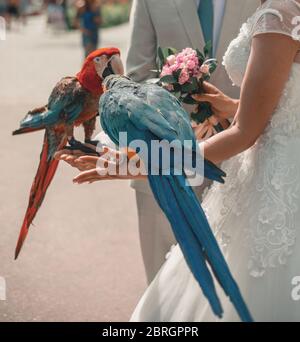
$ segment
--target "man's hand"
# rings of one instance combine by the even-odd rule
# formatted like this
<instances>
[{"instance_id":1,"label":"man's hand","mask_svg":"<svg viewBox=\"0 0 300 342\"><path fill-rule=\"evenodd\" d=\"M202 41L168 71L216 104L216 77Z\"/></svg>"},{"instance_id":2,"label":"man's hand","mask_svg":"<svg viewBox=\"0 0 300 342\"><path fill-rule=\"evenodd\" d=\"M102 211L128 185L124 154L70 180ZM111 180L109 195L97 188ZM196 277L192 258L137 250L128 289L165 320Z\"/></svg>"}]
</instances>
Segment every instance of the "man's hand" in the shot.
<instances>
[{"instance_id":1,"label":"man's hand","mask_svg":"<svg viewBox=\"0 0 300 342\"><path fill-rule=\"evenodd\" d=\"M100 157L91 155L86 155L79 151L62 150L55 153L55 158L66 162L73 167L82 172L74 178L72 182L79 184L88 183L92 183L96 181L107 180L113 180L120 179L118 180L131 179L144 179L147 177L141 174L133 176L128 171L126 175L119 174L120 167L126 163L125 167L127 167L128 159L134 158L138 158L138 162L141 162L135 153L128 151L121 152L107 147L104 147ZM108 172L108 170L113 170L113 173Z\"/></svg>"},{"instance_id":2,"label":"man's hand","mask_svg":"<svg viewBox=\"0 0 300 342\"><path fill-rule=\"evenodd\" d=\"M104 147L100 154L100 157L92 155L88 155L83 153L83 152L78 150L74 150L74 151L66 149L58 151L55 155L55 159L59 160L63 160L71 166L78 169L79 171L83 171L90 170L95 168L101 156L103 156L109 161L115 160L116 161L120 160L122 153L116 150L111 149L107 147ZM95 148L93 145L87 145L90 147Z\"/></svg>"},{"instance_id":3,"label":"man's hand","mask_svg":"<svg viewBox=\"0 0 300 342\"><path fill-rule=\"evenodd\" d=\"M54 157L58 160L62 160L69 164L71 166L78 169L80 171L87 170L88 168L83 167L78 161L79 157L84 156L84 154L83 152L74 150L75 151L65 149L63 150L61 150L55 153Z\"/></svg>"}]
</instances>

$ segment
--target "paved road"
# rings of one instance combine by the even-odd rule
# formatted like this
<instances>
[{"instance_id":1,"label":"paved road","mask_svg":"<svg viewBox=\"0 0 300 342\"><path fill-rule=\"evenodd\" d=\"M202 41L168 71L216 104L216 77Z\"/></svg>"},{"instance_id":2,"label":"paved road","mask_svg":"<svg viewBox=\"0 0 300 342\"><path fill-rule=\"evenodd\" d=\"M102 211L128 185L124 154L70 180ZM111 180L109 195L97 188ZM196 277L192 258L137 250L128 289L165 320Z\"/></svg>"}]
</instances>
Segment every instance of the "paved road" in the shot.
<instances>
[{"instance_id":1,"label":"paved road","mask_svg":"<svg viewBox=\"0 0 300 342\"><path fill-rule=\"evenodd\" d=\"M0 111L1 115L0 136L0 195L0 277L5 277L7 289L7 301L0 300L0 321L127 321L146 284L139 246L134 195L127 182L105 182L92 185L74 186L70 180L77 173L66 165L61 164L56 177L46 197L44 204L35 221L20 257L16 262L12 260L17 237L27 203L28 193L37 165L42 142L42 134L38 133L26 136L12 137L10 132L17 127L19 121L29 109L44 104L52 87L62 76L71 75L78 71L82 58L78 33L54 34L46 31L43 18L33 18L23 31L8 34L7 41L0 41ZM125 52L128 41L128 26L124 25L103 32L102 45L117 45Z\"/></svg>"}]
</instances>

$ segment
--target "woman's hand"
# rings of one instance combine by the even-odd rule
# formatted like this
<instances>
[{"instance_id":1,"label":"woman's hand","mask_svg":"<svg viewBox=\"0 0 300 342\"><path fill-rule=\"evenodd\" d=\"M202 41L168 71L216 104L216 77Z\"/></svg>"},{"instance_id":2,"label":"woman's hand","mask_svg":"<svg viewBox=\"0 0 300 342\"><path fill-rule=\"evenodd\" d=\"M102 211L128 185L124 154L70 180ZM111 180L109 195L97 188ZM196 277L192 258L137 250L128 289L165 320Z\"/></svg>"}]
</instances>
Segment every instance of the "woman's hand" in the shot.
<instances>
[{"instance_id":1,"label":"woman's hand","mask_svg":"<svg viewBox=\"0 0 300 342\"><path fill-rule=\"evenodd\" d=\"M234 117L238 109L239 101L231 98L226 95L217 88L208 82L204 82L203 87L204 85L204 94L198 95L193 95L193 97L196 101L203 102L210 102L215 117L221 124L223 120Z\"/></svg>"}]
</instances>

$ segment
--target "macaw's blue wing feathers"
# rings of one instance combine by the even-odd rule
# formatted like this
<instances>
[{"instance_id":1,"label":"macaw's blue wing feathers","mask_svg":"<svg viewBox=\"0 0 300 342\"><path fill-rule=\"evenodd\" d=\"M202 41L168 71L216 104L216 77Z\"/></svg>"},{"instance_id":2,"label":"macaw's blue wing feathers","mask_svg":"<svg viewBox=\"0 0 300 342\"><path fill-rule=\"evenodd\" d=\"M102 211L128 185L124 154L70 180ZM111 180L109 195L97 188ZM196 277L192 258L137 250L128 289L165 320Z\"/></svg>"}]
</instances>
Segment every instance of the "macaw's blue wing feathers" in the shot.
<instances>
[{"instance_id":1,"label":"macaw's blue wing feathers","mask_svg":"<svg viewBox=\"0 0 300 342\"><path fill-rule=\"evenodd\" d=\"M70 77L66 77L57 83L50 96L48 101L48 105L40 111L29 112L21 122L20 125L21 128L43 128L58 124L60 122L73 123L79 116L82 111L88 93L85 89L81 87L76 78Z\"/></svg>"},{"instance_id":2,"label":"macaw's blue wing feathers","mask_svg":"<svg viewBox=\"0 0 300 342\"><path fill-rule=\"evenodd\" d=\"M157 138L162 139L166 139L170 141L178 139L177 131L165 118L159 108L154 112L152 108L146 103L144 103L132 96L123 96L120 102L120 106L124 105L124 107L128 113L128 117L133 124L140 130L145 130L149 131L154 134Z\"/></svg>"},{"instance_id":3,"label":"macaw's blue wing feathers","mask_svg":"<svg viewBox=\"0 0 300 342\"><path fill-rule=\"evenodd\" d=\"M177 147L182 147L184 141L191 141L190 147L183 149L184 153L190 153L195 161L200 152L195 139L187 114L176 99L170 93L155 85L139 85L130 81L115 77L107 94L100 100L100 110L102 127L115 143L119 144L119 132L126 132L128 136L128 144L134 140L139 139L146 143L149 153L147 157L140 155L148 169L148 177L150 185L156 200L171 223L172 229L190 269L208 300L214 313L220 318L224 312L216 292L211 270L222 288L229 297L243 321L253 321L223 256L205 215L192 188L188 185L183 165L179 165L181 169L181 174L177 174L177 170L172 163L168 175L164 175L162 159L158 157L154 164L155 170L159 171L157 175L151 174L152 166L152 140L180 141L175 150L170 151L170 160L174 160L174 155L177 151ZM226 174L212 163L204 160L204 175L209 178L221 182Z\"/></svg>"}]
</instances>

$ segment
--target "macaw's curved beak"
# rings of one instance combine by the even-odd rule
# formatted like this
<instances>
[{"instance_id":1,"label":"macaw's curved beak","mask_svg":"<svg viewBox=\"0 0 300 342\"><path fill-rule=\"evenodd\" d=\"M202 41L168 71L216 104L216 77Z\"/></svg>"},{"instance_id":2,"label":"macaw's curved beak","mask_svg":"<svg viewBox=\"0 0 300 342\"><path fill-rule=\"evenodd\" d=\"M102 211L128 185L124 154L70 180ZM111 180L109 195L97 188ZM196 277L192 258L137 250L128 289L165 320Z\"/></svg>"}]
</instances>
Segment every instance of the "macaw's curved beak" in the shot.
<instances>
[{"instance_id":1,"label":"macaw's curved beak","mask_svg":"<svg viewBox=\"0 0 300 342\"><path fill-rule=\"evenodd\" d=\"M113 55L109 60L106 67L102 73L103 79L110 75L114 74L117 75L124 75L124 68L120 55Z\"/></svg>"}]
</instances>

